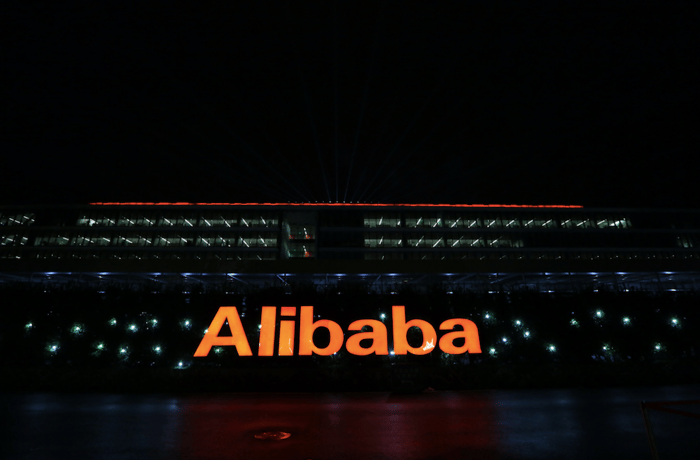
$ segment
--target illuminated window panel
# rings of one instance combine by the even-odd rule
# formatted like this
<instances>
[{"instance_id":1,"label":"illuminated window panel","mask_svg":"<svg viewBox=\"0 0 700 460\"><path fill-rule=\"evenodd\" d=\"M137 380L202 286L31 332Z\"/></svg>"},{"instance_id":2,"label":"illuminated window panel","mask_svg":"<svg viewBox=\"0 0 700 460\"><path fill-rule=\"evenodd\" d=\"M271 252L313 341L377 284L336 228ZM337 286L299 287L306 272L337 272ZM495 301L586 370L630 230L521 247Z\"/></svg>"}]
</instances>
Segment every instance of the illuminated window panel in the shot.
<instances>
[{"instance_id":1,"label":"illuminated window panel","mask_svg":"<svg viewBox=\"0 0 700 460\"><path fill-rule=\"evenodd\" d=\"M410 247L433 248L440 248L445 247L445 240L443 236L438 234L428 234L424 235L412 235L408 236L407 241L407 246Z\"/></svg>"},{"instance_id":2,"label":"illuminated window panel","mask_svg":"<svg viewBox=\"0 0 700 460\"><path fill-rule=\"evenodd\" d=\"M677 236L677 244L679 247L686 248L691 248L695 247L694 240L691 236L687 235Z\"/></svg>"},{"instance_id":3,"label":"illuminated window panel","mask_svg":"<svg viewBox=\"0 0 700 460\"><path fill-rule=\"evenodd\" d=\"M238 227L238 216L232 213L205 213L200 216L199 221L199 227Z\"/></svg>"},{"instance_id":4,"label":"illuminated window panel","mask_svg":"<svg viewBox=\"0 0 700 460\"><path fill-rule=\"evenodd\" d=\"M275 234L271 233L264 233L262 234L257 234L243 235L239 236L238 241L238 247L277 247L277 238Z\"/></svg>"},{"instance_id":5,"label":"illuminated window panel","mask_svg":"<svg viewBox=\"0 0 700 460\"><path fill-rule=\"evenodd\" d=\"M191 213L170 213L162 215L158 218L157 225L167 227L195 227L197 224L197 218L195 214Z\"/></svg>"},{"instance_id":6,"label":"illuminated window panel","mask_svg":"<svg viewBox=\"0 0 700 460\"><path fill-rule=\"evenodd\" d=\"M77 226L96 226L100 227L109 226L115 226L117 222L118 217L102 214L84 214L78 219Z\"/></svg>"},{"instance_id":7,"label":"illuminated window panel","mask_svg":"<svg viewBox=\"0 0 700 460\"><path fill-rule=\"evenodd\" d=\"M385 247L403 247L403 240L400 234L396 233L386 234L380 234L366 233L364 240L364 246L368 248Z\"/></svg>"},{"instance_id":8,"label":"illuminated window panel","mask_svg":"<svg viewBox=\"0 0 700 460\"><path fill-rule=\"evenodd\" d=\"M63 234L56 234L52 235L40 236L35 238L34 246L67 246L70 242L70 237Z\"/></svg>"},{"instance_id":9,"label":"illuminated window panel","mask_svg":"<svg viewBox=\"0 0 700 460\"><path fill-rule=\"evenodd\" d=\"M444 227L448 228L459 229L463 229L476 228L481 227L481 223L480 219L475 217L470 217L456 216L447 216L444 220Z\"/></svg>"},{"instance_id":10,"label":"illuminated window panel","mask_svg":"<svg viewBox=\"0 0 700 460\"><path fill-rule=\"evenodd\" d=\"M544 217L533 217L531 218L527 217L522 219L522 226L526 228L554 228L558 226L554 218Z\"/></svg>"},{"instance_id":11,"label":"illuminated window panel","mask_svg":"<svg viewBox=\"0 0 700 460\"><path fill-rule=\"evenodd\" d=\"M160 247L174 247L193 246L194 240L193 236L188 235L176 234L164 234L156 235L153 239L153 246Z\"/></svg>"},{"instance_id":12,"label":"illuminated window panel","mask_svg":"<svg viewBox=\"0 0 700 460\"><path fill-rule=\"evenodd\" d=\"M254 213L250 213L246 214L241 214L239 222L239 226L244 227L261 227L274 228L278 226L279 221L276 215L270 214Z\"/></svg>"},{"instance_id":13,"label":"illuminated window panel","mask_svg":"<svg viewBox=\"0 0 700 460\"><path fill-rule=\"evenodd\" d=\"M18 213L16 214L0 214L0 226L27 226L33 224L35 220L35 213Z\"/></svg>"},{"instance_id":14,"label":"illuminated window panel","mask_svg":"<svg viewBox=\"0 0 700 460\"><path fill-rule=\"evenodd\" d=\"M315 257L313 245L311 244L296 244L290 246L288 250L288 258L313 258Z\"/></svg>"},{"instance_id":15,"label":"illuminated window panel","mask_svg":"<svg viewBox=\"0 0 700 460\"><path fill-rule=\"evenodd\" d=\"M563 219L561 222L561 227L564 228L576 229L589 228L595 228L594 222L590 219L586 218L571 218L569 219Z\"/></svg>"},{"instance_id":16,"label":"illuminated window panel","mask_svg":"<svg viewBox=\"0 0 700 460\"><path fill-rule=\"evenodd\" d=\"M629 224L626 218L618 217L601 217L593 218L594 223L597 228L618 228L620 229L629 228Z\"/></svg>"},{"instance_id":17,"label":"illuminated window panel","mask_svg":"<svg viewBox=\"0 0 700 460\"><path fill-rule=\"evenodd\" d=\"M410 214L406 216L406 228L434 228L443 226L442 219L436 215L432 214Z\"/></svg>"},{"instance_id":18,"label":"illuminated window panel","mask_svg":"<svg viewBox=\"0 0 700 460\"><path fill-rule=\"evenodd\" d=\"M8 234L6 235L0 235L0 246L25 246L29 238L20 234Z\"/></svg>"},{"instance_id":19,"label":"illuminated window panel","mask_svg":"<svg viewBox=\"0 0 700 460\"><path fill-rule=\"evenodd\" d=\"M384 214L380 213L375 213L371 214L366 214L364 218L364 228L397 228L401 226L401 222L399 214L394 213L388 213Z\"/></svg>"},{"instance_id":20,"label":"illuminated window panel","mask_svg":"<svg viewBox=\"0 0 700 460\"><path fill-rule=\"evenodd\" d=\"M289 225L289 240L315 240L315 227L311 226L295 225Z\"/></svg>"},{"instance_id":21,"label":"illuminated window panel","mask_svg":"<svg viewBox=\"0 0 700 460\"><path fill-rule=\"evenodd\" d=\"M517 228L521 226L521 223L519 218L511 217L503 217L501 220L502 226L505 228Z\"/></svg>"},{"instance_id":22,"label":"illuminated window panel","mask_svg":"<svg viewBox=\"0 0 700 460\"><path fill-rule=\"evenodd\" d=\"M156 225L157 221L157 216L150 214L138 213L134 221L136 226L143 226L147 227Z\"/></svg>"}]
</instances>

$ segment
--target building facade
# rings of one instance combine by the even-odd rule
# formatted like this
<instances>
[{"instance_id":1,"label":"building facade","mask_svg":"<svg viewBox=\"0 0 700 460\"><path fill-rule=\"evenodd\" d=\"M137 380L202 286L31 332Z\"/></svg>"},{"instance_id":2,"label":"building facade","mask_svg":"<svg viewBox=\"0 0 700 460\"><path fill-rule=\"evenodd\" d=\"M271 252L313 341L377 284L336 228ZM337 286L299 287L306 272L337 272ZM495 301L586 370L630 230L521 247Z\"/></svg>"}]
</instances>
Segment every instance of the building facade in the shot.
<instances>
[{"instance_id":1,"label":"building facade","mask_svg":"<svg viewBox=\"0 0 700 460\"><path fill-rule=\"evenodd\" d=\"M499 289L525 286L541 290L568 290L590 285L619 289L694 290L700 281L700 210L594 209L572 206L462 205L326 203L96 203L72 206L0 206L0 281L63 282L172 282L286 285L295 281L337 286L357 282L371 289L392 290L403 284L444 286L447 290L460 288Z\"/></svg>"}]
</instances>

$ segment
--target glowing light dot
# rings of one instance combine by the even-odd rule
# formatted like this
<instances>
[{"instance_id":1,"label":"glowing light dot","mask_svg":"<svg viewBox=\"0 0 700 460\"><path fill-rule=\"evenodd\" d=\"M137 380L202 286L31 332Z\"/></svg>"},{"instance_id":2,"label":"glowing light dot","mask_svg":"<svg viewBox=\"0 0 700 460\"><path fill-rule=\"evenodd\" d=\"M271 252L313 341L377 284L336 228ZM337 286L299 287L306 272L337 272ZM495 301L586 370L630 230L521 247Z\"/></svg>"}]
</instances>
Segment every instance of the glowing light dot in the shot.
<instances>
[{"instance_id":1,"label":"glowing light dot","mask_svg":"<svg viewBox=\"0 0 700 460\"><path fill-rule=\"evenodd\" d=\"M393 355L391 356L395 355L394 351L392 351L394 350L390 351L390 355Z\"/></svg>"},{"instance_id":2,"label":"glowing light dot","mask_svg":"<svg viewBox=\"0 0 700 460\"><path fill-rule=\"evenodd\" d=\"M100 350L104 348L104 344L103 343L99 343L97 346L97 349L101 349Z\"/></svg>"},{"instance_id":3,"label":"glowing light dot","mask_svg":"<svg viewBox=\"0 0 700 460\"><path fill-rule=\"evenodd\" d=\"M487 314L485 316L486 319L489 319L491 317L489 316L491 315Z\"/></svg>"},{"instance_id":4,"label":"glowing light dot","mask_svg":"<svg viewBox=\"0 0 700 460\"><path fill-rule=\"evenodd\" d=\"M125 354L127 352L126 348L121 348L120 351L121 354Z\"/></svg>"},{"instance_id":5,"label":"glowing light dot","mask_svg":"<svg viewBox=\"0 0 700 460\"><path fill-rule=\"evenodd\" d=\"M33 327L33 325L30 321L30 323L27 323L25 326L26 329L29 329Z\"/></svg>"},{"instance_id":6,"label":"glowing light dot","mask_svg":"<svg viewBox=\"0 0 700 460\"><path fill-rule=\"evenodd\" d=\"M190 321L188 320L185 321L185 326L189 326L190 325Z\"/></svg>"},{"instance_id":7,"label":"glowing light dot","mask_svg":"<svg viewBox=\"0 0 700 460\"><path fill-rule=\"evenodd\" d=\"M671 320L672 324L676 325L678 324L678 320L674 318Z\"/></svg>"},{"instance_id":8,"label":"glowing light dot","mask_svg":"<svg viewBox=\"0 0 700 460\"><path fill-rule=\"evenodd\" d=\"M489 353L489 354L494 355L495 355L496 351L495 348L490 348Z\"/></svg>"},{"instance_id":9,"label":"glowing light dot","mask_svg":"<svg viewBox=\"0 0 700 460\"><path fill-rule=\"evenodd\" d=\"M505 344L507 342L507 338L505 337L503 337L502 340Z\"/></svg>"},{"instance_id":10,"label":"glowing light dot","mask_svg":"<svg viewBox=\"0 0 700 460\"><path fill-rule=\"evenodd\" d=\"M261 324L259 324L258 327L258 329L261 329Z\"/></svg>"},{"instance_id":11,"label":"glowing light dot","mask_svg":"<svg viewBox=\"0 0 700 460\"><path fill-rule=\"evenodd\" d=\"M56 351L58 347L56 345L52 345L54 346L51 346L51 351Z\"/></svg>"},{"instance_id":12,"label":"glowing light dot","mask_svg":"<svg viewBox=\"0 0 700 460\"><path fill-rule=\"evenodd\" d=\"M214 351L216 354L220 354L222 352L222 348L218 347L217 346L214 350Z\"/></svg>"},{"instance_id":13,"label":"glowing light dot","mask_svg":"<svg viewBox=\"0 0 700 460\"><path fill-rule=\"evenodd\" d=\"M133 324L129 326L129 328L131 331L135 331L137 330L137 326Z\"/></svg>"},{"instance_id":14,"label":"glowing light dot","mask_svg":"<svg viewBox=\"0 0 700 460\"><path fill-rule=\"evenodd\" d=\"M178 367L182 367L183 366L183 362L181 360L178 364Z\"/></svg>"},{"instance_id":15,"label":"glowing light dot","mask_svg":"<svg viewBox=\"0 0 700 460\"><path fill-rule=\"evenodd\" d=\"M630 318L626 317L623 318L623 323L625 324L629 324L630 322Z\"/></svg>"},{"instance_id":16,"label":"glowing light dot","mask_svg":"<svg viewBox=\"0 0 700 460\"><path fill-rule=\"evenodd\" d=\"M161 347L159 346L157 346L153 349L157 352L160 352L161 351Z\"/></svg>"},{"instance_id":17,"label":"glowing light dot","mask_svg":"<svg viewBox=\"0 0 700 460\"><path fill-rule=\"evenodd\" d=\"M380 316L381 319L385 319L386 317L386 316L383 312Z\"/></svg>"},{"instance_id":18,"label":"glowing light dot","mask_svg":"<svg viewBox=\"0 0 700 460\"><path fill-rule=\"evenodd\" d=\"M655 344L655 349L658 350L662 349L661 348L661 347L658 343L656 346Z\"/></svg>"},{"instance_id":19,"label":"glowing light dot","mask_svg":"<svg viewBox=\"0 0 700 460\"><path fill-rule=\"evenodd\" d=\"M525 337L529 337L530 335L529 331L526 331L524 334Z\"/></svg>"},{"instance_id":20,"label":"glowing light dot","mask_svg":"<svg viewBox=\"0 0 700 460\"><path fill-rule=\"evenodd\" d=\"M207 334L208 332L208 328L204 330L204 333Z\"/></svg>"},{"instance_id":21,"label":"glowing light dot","mask_svg":"<svg viewBox=\"0 0 700 460\"><path fill-rule=\"evenodd\" d=\"M607 346L603 346L602 348L605 352L608 348Z\"/></svg>"},{"instance_id":22,"label":"glowing light dot","mask_svg":"<svg viewBox=\"0 0 700 460\"><path fill-rule=\"evenodd\" d=\"M110 320L110 325L115 326L117 324L117 320L113 318L113 319Z\"/></svg>"},{"instance_id":23,"label":"glowing light dot","mask_svg":"<svg viewBox=\"0 0 700 460\"><path fill-rule=\"evenodd\" d=\"M603 312L599 310L596 311L596 316L600 318L603 316Z\"/></svg>"},{"instance_id":24,"label":"glowing light dot","mask_svg":"<svg viewBox=\"0 0 700 460\"><path fill-rule=\"evenodd\" d=\"M549 345L548 349L551 353L552 352L556 351L556 347L553 345Z\"/></svg>"},{"instance_id":25,"label":"glowing light dot","mask_svg":"<svg viewBox=\"0 0 700 460\"><path fill-rule=\"evenodd\" d=\"M578 326L578 321L574 319L573 318L570 322L571 325L574 326Z\"/></svg>"},{"instance_id":26,"label":"glowing light dot","mask_svg":"<svg viewBox=\"0 0 700 460\"><path fill-rule=\"evenodd\" d=\"M516 325L520 325L522 324L520 320L516 320L515 323Z\"/></svg>"}]
</instances>

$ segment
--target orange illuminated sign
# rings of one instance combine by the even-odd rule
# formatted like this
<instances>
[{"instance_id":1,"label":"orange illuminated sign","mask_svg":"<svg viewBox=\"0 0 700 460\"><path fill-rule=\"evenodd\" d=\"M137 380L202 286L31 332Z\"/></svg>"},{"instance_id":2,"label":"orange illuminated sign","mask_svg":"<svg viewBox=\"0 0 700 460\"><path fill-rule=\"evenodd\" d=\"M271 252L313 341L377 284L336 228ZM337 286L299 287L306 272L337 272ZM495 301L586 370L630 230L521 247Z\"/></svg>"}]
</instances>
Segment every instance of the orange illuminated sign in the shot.
<instances>
[{"instance_id":1,"label":"orange illuminated sign","mask_svg":"<svg viewBox=\"0 0 700 460\"><path fill-rule=\"evenodd\" d=\"M309 356L313 354L328 356L338 352L345 342L346 351L354 355L363 356L372 354L381 355L389 355L387 326L379 320L364 319L355 321L348 326L348 331L358 331L344 340L344 332L339 324L330 320L321 319L314 321L313 306L301 306L299 317L299 338L295 341L297 307L281 307L277 345L278 356L293 356L298 344L297 354L301 356ZM447 354L481 353L477 327L474 322L463 318L454 318L442 322L439 327L439 331L449 331L438 340L435 328L426 321L418 319L406 321L405 306L392 306L392 326L394 355L414 354L423 355L431 352L437 347ZM235 346L239 356L252 356L253 354L236 307L220 307L211 324L194 354L195 358L207 356L213 346ZM265 306L262 309L259 335L258 356L273 356L275 349L277 307ZM328 331L330 338L328 345L323 348L318 347L314 341L314 332L322 327ZM416 327L422 332L422 344L416 347L409 346L407 335L410 327ZM230 328L231 336L218 336L226 321ZM368 327L371 331L362 332L363 327ZM454 345L458 339L463 345Z\"/></svg>"}]
</instances>

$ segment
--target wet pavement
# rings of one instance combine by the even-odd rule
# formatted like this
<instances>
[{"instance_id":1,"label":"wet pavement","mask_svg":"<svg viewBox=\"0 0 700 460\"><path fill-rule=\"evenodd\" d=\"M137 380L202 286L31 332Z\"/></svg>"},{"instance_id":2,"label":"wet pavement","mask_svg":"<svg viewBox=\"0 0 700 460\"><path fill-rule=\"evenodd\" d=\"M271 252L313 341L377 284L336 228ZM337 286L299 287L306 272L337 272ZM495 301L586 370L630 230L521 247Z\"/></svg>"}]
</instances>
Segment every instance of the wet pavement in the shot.
<instances>
[{"instance_id":1,"label":"wet pavement","mask_svg":"<svg viewBox=\"0 0 700 460\"><path fill-rule=\"evenodd\" d=\"M651 459L639 401L700 400L700 384L673 387L452 392L431 392L412 395L397 395L386 393L307 394L229 394L185 396L77 394L0 394L1 422L0 459L314 459ZM651 418L661 459L687 459L700 457L700 419L652 410ZM289 438L279 435L255 436L276 431L290 434ZM683 406L683 410L700 413L700 406Z\"/></svg>"}]
</instances>

